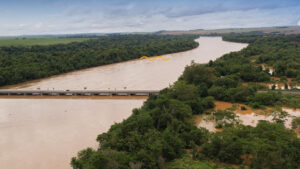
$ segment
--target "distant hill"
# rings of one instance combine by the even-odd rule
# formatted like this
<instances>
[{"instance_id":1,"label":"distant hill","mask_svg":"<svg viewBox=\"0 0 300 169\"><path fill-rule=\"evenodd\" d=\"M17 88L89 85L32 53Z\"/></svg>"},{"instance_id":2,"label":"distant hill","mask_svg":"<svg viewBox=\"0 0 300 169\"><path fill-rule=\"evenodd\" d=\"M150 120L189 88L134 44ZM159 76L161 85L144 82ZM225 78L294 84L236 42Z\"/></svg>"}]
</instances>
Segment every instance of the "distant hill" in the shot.
<instances>
[{"instance_id":1,"label":"distant hill","mask_svg":"<svg viewBox=\"0 0 300 169\"><path fill-rule=\"evenodd\" d=\"M202 29L190 30L185 30L165 31L159 31L158 34L168 34L172 35L189 34L197 34L208 35L219 34L234 33L238 33L257 32L265 33L280 34L300 34L300 26L282 26L280 27L271 27L253 28L233 28L225 29L207 30Z\"/></svg>"}]
</instances>

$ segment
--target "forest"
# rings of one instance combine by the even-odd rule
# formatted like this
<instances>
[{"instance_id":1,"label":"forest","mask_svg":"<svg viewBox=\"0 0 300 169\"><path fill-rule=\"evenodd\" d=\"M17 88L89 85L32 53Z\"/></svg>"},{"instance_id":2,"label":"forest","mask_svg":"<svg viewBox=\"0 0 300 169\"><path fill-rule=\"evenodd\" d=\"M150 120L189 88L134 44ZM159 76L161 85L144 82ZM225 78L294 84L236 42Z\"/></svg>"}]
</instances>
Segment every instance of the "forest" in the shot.
<instances>
[{"instance_id":1,"label":"forest","mask_svg":"<svg viewBox=\"0 0 300 169\"><path fill-rule=\"evenodd\" d=\"M83 41L84 42L74 42L66 44L47 45L45 46L40 45L26 46L14 46L0 47L0 86L9 85L27 81L30 80L47 77L76 70L107 64L136 59L142 56L155 56L170 53L188 50L196 47L199 45L194 40L196 36L154 35L111 35L109 36L102 36Z\"/></svg>"},{"instance_id":2,"label":"forest","mask_svg":"<svg viewBox=\"0 0 300 169\"><path fill-rule=\"evenodd\" d=\"M270 66L272 66L275 70L274 75L279 77L281 76L285 76L289 78L295 78L300 81L300 35L279 35L265 36L263 37L259 35L254 35L248 34L250 35L245 35L241 36L237 35L224 36L223 39L225 40L237 42L246 42L251 44L247 50L248 53L244 54L248 56L260 55L259 56L255 63L265 63Z\"/></svg>"},{"instance_id":3,"label":"forest","mask_svg":"<svg viewBox=\"0 0 300 169\"><path fill-rule=\"evenodd\" d=\"M165 168L169 169L200 168L216 168L287 169L299 169L300 163L300 139L293 130L285 128L284 121L279 117L271 122L267 121L260 121L256 127L246 126L241 124L225 125L222 131L216 132L210 132L204 128L197 128L192 120L193 115L202 114L215 107L215 100L220 100L245 104L255 108L270 106L284 106L300 108L300 97L296 95L285 95L273 89L261 94L256 91L266 87L259 85L252 85L244 86L243 83L259 82L263 83L271 81L274 76L281 77L299 79L300 61L299 49L300 35L272 35L230 34L222 37L226 40L249 43L248 47L238 52L233 52L225 55L215 61L211 61L207 64L201 64L193 63L185 68L184 72L174 84L160 92L158 96L150 96L141 108L133 110L132 115L121 123L114 124L109 131L98 136L99 148L95 150L90 148L80 151L76 157L72 158L71 164L74 169L110 169L114 168L129 169L160 169ZM265 63L276 68L273 75L261 68L260 63ZM215 118L229 117L234 118L234 114L227 112L217 112ZM293 125L299 125L299 117L293 120Z\"/></svg>"}]
</instances>

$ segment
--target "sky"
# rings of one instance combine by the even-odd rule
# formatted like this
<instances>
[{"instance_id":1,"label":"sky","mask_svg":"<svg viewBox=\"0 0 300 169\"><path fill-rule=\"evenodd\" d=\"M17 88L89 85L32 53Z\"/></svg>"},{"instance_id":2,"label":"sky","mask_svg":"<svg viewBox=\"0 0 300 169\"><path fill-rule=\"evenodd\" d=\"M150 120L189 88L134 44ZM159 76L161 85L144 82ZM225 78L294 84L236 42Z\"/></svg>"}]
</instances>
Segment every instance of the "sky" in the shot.
<instances>
[{"instance_id":1,"label":"sky","mask_svg":"<svg viewBox=\"0 0 300 169\"><path fill-rule=\"evenodd\" d=\"M181 30L204 29L240 28L300 25L300 0L0 0L0 36L21 35L56 34L95 33L136 32L150 32L164 30Z\"/></svg>"}]
</instances>

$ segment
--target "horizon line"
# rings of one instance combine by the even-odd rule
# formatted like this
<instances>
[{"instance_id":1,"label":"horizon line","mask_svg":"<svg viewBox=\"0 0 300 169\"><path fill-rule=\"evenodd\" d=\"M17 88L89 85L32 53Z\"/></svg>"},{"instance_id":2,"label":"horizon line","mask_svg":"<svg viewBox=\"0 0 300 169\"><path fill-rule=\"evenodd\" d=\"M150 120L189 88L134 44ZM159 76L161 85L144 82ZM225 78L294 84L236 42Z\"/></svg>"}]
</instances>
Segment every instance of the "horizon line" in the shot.
<instances>
[{"instance_id":1,"label":"horizon line","mask_svg":"<svg viewBox=\"0 0 300 169\"><path fill-rule=\"evenodd\" d=\"M142 34L142 33L146 34L150 33L169 32L177 32L182 31L180 32L194 31L198 30L209 31L228 30L232 30L251 29L255 29L274 28L279 28L300 27L300 25L286 25L284 26L271 26L253 27L239 27L233 28L233 27L213 29L204 29L200 28L196 29L175 30L166 30L148 31L144 31L122 32L87 32L69 33L60 33L54 34L56 33L36 34L29 34L11 35L0 35L0 38L20 37L25 37L44 36L65 36L84 35L91 35L93 34L98 35L117 34Z\"/></svg>"}]
</instances>

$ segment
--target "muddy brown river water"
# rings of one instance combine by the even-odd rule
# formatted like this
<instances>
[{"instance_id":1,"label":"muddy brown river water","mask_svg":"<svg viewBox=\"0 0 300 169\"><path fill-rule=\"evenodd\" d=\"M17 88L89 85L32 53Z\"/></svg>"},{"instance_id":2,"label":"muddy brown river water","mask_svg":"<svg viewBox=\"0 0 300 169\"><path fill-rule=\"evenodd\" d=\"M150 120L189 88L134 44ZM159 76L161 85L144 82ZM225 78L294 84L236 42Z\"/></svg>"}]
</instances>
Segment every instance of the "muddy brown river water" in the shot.
<instances>
[{"instance_id":1,"label":"muddy brown river water","mask_svg":"<svg viewBox=\"0 0 300 169\"><path fill-rule=\"evenodd\" d=\"M67 99L63 97L51 98L44 97L34 98L30 97L14 98L0 97L0 169L70 169L70 160L78 151L87 147L97 147L97 143L95 140L98 134L106 132L113 123L120 122L131 114L132 109L141 106L146 99L142 97L134 98L96 98L92 97L72 98ZM234 43L222 41L221 37L202 37L196 40L200 45L198 48L184 52L165 55L163 57L170 57L170 61L154 60L156 61L141 60L137 60L103 66L82 70L11 86L4 88L19 89L63 90L82 89L94 90L101 89L117 90L136 89L147 89L158 90L167 87L178 79L185 67L193 60L197 63L205 63L232 51L237 51L247 46L246 44Z\"/></svg>"}]
</instances>

